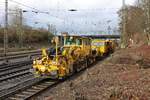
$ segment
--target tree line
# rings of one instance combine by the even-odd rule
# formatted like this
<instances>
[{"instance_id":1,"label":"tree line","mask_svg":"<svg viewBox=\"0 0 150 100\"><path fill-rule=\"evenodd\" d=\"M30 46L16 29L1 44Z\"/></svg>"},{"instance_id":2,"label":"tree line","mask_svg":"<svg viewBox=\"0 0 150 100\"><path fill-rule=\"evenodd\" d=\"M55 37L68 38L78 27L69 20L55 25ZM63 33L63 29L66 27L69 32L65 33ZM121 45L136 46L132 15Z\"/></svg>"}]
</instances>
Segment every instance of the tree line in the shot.
<instances>
[{"instance_id":1,"label":"tree line","mask_svg":"<svg viewBox=\"0 0 150 100\"><path fill-rule=\"evenodd\" d=\"M137 46L147 44L145 45L150 44L150 0L136 0L135 4L131 6L132 5L126 5L124 9L123 8L119 10L118 14L119 14L121 20L119 26L120 26L122 45L124 47L133 46ZM123 24L125 24L125 32L123 32ZM123 16L125 16L125 21L123 21Z\"/></svg>"},{"instance_id":2,"label":"tree line","mask_svg":"<svg viewBox=\"0 0 150 100\"><path fill-rule=\"evenodd\" d=\"M7 31L8 37L8 45L9 47L13 47L20 46L20 41L22 44L22 46L27 46L28 44L32 44L36 43L36 44L40 43L44 43L49 42L49 44L52 37L53 37L53 33L49 30L44 28L34 28L26 24L26 20L23 16L20 12L18 12L22 10L16 7L11 9L15 15L9 15L8 32ZM1 44L0 46L3 46L4 38L4 31L5 27L0 26L0 44Z\"/></svg>"}]
</instances>

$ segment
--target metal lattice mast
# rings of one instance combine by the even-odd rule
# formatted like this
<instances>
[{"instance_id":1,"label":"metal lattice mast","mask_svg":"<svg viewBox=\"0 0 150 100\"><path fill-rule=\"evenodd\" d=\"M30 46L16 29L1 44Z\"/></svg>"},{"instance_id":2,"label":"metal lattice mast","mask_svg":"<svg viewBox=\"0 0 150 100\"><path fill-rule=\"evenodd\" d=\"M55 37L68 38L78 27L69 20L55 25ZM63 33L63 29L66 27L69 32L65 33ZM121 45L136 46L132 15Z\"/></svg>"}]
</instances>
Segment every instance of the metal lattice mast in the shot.
<instances>
[{"instance_id":1,"label":"metal lattice mast","mask_svg":"<svg viewBox=\"0 0 150 100\"><path fill-rule=\"evenodd\" d=\"M19 39L19 44L21 48L23 44L23 36L22 38L23 34L23 28L22 30L23 26L22 28L23 23L22 25L23 20L22 9L19 10L20 20L20 24L19 22L20 26L20 30Z\"/></svg>"},{"instance_id":2,"label":"metal lattice mast","mask_svg":"<svg viewBox=\"0 0 150 100\"><path fill-rule=\"evenodd\" d=\"M4 55L6 56L8 45L8 0L5 0L5 25L4 38Z\"/></svg>"}]
</instances>

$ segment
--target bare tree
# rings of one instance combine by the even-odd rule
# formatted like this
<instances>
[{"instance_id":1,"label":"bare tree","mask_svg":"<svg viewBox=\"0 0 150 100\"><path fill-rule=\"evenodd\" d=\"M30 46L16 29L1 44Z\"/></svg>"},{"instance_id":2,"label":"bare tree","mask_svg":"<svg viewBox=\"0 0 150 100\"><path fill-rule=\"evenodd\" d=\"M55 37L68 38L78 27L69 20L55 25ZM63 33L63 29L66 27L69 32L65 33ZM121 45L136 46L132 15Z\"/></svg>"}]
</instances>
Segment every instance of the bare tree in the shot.
<instances>
[{"instance_id":1,"label":"bare tree","mask_svg":"<svg viewBox=\"0 0 150 100\"><path fill-rule=\"evenodd\" d=\"M144 44L148 42L146 38L146 35L144 33L145 27L146 29L145 21L146 17L145 17L143 9L139 8L141 7L133 6L126 6L125 12L127 13L125 14L126 20L125 24L126 23L125 25L126 29L125 31L126 31L124 35L122 31L123 27L122 29L123 23L122 15L123 17L122 12L122 10L119 11L119 15L121 19L120 26L120 30L122 34L122 39L123 45L124 43L126 47L127 46L131 44L131 40L132 42L132 44Z\"/></svg>"},{"instance_id":2,"label":"bare tree","mask_svg":"<svg viewBox=\"0 0 150 100\"><path fill-rule=\"evenodd\" d=\"M143 9L145 17L145 24L146 26L144 30L145 30L145 34L147 35L148 42L149 40L148 44L150 44L150 0L138 0L136 1L137 3L136 2L137 6Z\"/></svg>"}]
</instances>

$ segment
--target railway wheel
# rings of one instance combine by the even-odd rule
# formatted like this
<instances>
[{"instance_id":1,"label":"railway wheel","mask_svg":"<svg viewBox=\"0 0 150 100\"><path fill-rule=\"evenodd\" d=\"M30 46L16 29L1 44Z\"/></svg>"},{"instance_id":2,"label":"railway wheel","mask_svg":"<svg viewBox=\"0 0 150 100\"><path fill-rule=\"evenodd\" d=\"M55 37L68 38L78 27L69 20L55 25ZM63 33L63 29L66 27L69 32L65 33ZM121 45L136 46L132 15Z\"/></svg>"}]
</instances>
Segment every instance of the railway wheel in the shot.
<instances>
[{"instance_id":1,"label":"railway wheel","mask_svg":"<svg viewBox=\"0 0 150 100\"><path fill-rule=\"evenodd\" d=\"M90 63L90 58L88 56L85 61L85 66L86 68L90 65L89 61Z\"/></svg>"},{"instance_id":2,"label":"railway wheel","mask_svg":"<svg viewBox=\"0 0 150 100\"><path fill-rule=\"evenodd\" d=\"M74 68L74 64L70 64L69 67L69 76L73 74L75 72Z\"/></svg>"}]
</instances>

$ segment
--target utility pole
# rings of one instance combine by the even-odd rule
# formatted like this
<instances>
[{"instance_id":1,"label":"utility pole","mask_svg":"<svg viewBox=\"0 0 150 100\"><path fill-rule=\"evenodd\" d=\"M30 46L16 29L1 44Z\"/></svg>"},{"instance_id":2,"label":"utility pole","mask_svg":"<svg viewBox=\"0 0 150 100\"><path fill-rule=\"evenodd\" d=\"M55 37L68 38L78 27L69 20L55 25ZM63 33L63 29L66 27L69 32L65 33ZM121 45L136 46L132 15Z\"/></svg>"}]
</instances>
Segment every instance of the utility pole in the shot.
<instances>
[{"instance_id":1,"label":"utility pole","mask_svg":"<svg viewBox=\"0 0 150 100\"><path fill-rule=\"evenodd\" d=\"M4 38L4 54L6 57L8 45L8 0L5 0L5 25ZM8 60L6 59L5 59L6 61Z\"/></svg>"},{"instance_id":2,"label":"utility pole","mask_svg":"<svg viewBox=\"0 0 150 100\"><path fill-rule=\"evenodd\" d=\"M50 42L50 38L49 34L51 33L51 25L49 24L47 24L48 28L48 35L47 33L48 38L48 42Z\"/></svg>"},{"instance_id":3,"label":"utility pole","mask_svg":"<svg viewBox=\"0 0 150 100\"><path fill-rule=\"evenodd\" d=\"M50 24L47 24L48 28L48 32L50 32L51 31Z\"/></svg>"},{"instance_id":4,"label":"utility pole","mask_svg":"<svg viewBox=\"0 0 150 100\"><path fill-rule=\"evenodd\" d=\"M150 33L150 0L147 0L147 10L148 16L147 14L148 18L148 23L149 35Z\"/></svg>"},{"instance_id":5,"label":"utility pole","mask_svg":"<svg viewBox=\"0 0 150 100\"><path fill-rule=\"evenodd\" d=\"M23 18L22 14L23 16L22 12L23 14L22 9L17 9L16 12L16 21L17 27L16 25L18 39L19 42L18 42L20 49L22 47L23 41L23 31L22 26Z\"/></svg>"},{"instance_id":6,"label":"utility pole","mask_svg":"<svg viewBox=\"0 0 150 100\"><path fill-rule=\"evenodd\" d=\"M138 7L140 3L140 0L138 0L137 3Z\"/></svg>"},{"instance_id":7,"label":"utility pole","mask_svg":"<svg viewBox=\"0 0 150 100\"><path fill-rule=\"evenodd\" d=\"M110 36L111 32L111 28L109 24L108 29L108 33Z\"/></svg>"},{"instance_id":8,"label":"utility pole","mask_svg":"<svg viewBox=\"0 0 150 100\"><path fill-rule=\"evenodd\" d=\"M22 38L23 32L22 26L23 18L22 14L23 15L22 13L22 9L19 10L20 20L20 30L19 39L19 43L20 47L22 47L23 41L23 36Z\"/></svg>"},{"instance_id":9,"label":"utility pole","mask_svg":"<svg viewBox=\"0 0 150 100\"><path fill-rule=\"evenodd\" d=\"M125 4L125 0L122 0L122 14L123 18L122 16L123 20L122 29L122 34L121 38L123 49L125 47L126 43L125 37L126 35L126 11L125 7L126 9Z\"/></svg>"}]
</instances>

